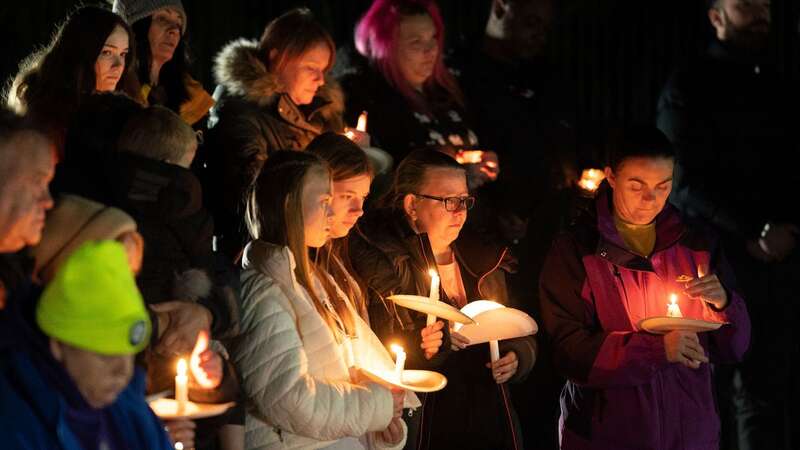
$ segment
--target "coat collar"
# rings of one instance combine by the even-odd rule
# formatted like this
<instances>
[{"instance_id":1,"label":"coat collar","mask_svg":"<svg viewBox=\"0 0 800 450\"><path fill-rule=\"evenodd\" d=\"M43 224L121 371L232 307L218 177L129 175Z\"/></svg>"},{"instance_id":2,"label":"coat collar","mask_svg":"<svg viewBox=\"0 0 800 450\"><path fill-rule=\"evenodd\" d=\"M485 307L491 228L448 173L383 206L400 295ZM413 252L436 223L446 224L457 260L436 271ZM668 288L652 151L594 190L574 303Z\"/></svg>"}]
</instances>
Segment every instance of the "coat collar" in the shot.
<instances>
[{"instance_id":1,"label":"coat collar","mask_svg":"<svg viewBox=\"0 0 800 450\"><path fill-rule=\"evenodd\" d=\"M215 56L214 76L217 83L225 88L227 94L243 98L262 107L270 106L277 107L281 115L290 114L283 118L293 123L291 112L299 114L300 110L284 92L285 88L275 75L268 70L258 49L256 41L242 38L229 43ZM318 91L312 104L308 106L303 122L316 122L315 115L321 116L320 122L332 122L344 112L344 96L338 83L334 80L326 78L325 83Z\"/></svg>"},{"instance_id":2,"label":"coat collar","mask_svg":"<svg viewBox=\"0 0 800 450\"><path fill-rule=\"evenodd\" d=\"M596 253L615 264L627 267L636 270L652 270L652 266L649 260L628 250L614 223L612 190L607 182L603 182L596 198L596 226L600 237L597 248ZM672 246L679 241L685 232L685 228L678 212L671 204L667 203L662 210L656 217L656 241L653 253L661 251Z\"/></svg>"},{"instance_id":3,"label":"coat collar","mask_svg":"<svg viewBox=\"0 0 800 450\"><path fill-rule=\"evenodd\" d=\"M245 270L252 269L262 273L277 281L280 284L291 286L296 289L300 288L295 275L296 261L294 256L288 246L282 246L274 244L261 240L253 240L245 247L242 259L242 268Z\"/></svg>"}]
</instances>

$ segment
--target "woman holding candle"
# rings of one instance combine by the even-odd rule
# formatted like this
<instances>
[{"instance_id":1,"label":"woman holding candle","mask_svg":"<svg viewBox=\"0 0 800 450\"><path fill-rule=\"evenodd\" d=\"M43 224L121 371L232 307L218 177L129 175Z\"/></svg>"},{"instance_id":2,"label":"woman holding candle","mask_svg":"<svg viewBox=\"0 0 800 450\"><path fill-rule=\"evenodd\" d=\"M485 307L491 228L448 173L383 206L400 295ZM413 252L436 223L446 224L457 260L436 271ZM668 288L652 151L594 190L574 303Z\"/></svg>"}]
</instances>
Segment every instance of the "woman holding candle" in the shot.
<instances>
[{"instance_id":1,"label":"woman holding candle","mask_svg":"<svg viewBox=\"0 0 800 450\"><path fill-rule=\"evenodd\" d=\"M278 152L267 160L256 182L248 207L247 223L254 240L246 247L243 258L242 289L242 333L232 347L233 358L243 377L243 388L249 408L245 424L247 449L268 447L352 449L369 448L402 448L406 433L399 418L404 392L393 393L382 385L362 381L355 371L348 370L353 364L350 349L357 345L384 354L384 361L391 367L391 359L372 334L363 334L368 328L335 281L309 254L325 245L331 233L331 178L326 164L315 155L305 152Z\"/></svg>"},{"instance_id":2,"label":"woman holding candle","mask_svg":"<svg viewBox=\"0 0 800 450\"><path fill-rule=\"evenodd\" d=\"M426 327L426 315L396 306L384 298L393 294L429 295L432 281L440 278L440 288L434 290L441 300L459 308L472 300L489 299L509 304L504 278L500 265L507 250L486 245L473 236L461 235L467 212L475 201L468 193L465 168L443 152L423 150L413 152L398 166L392 191L382 200L381 208L369 212L358 224L349 238L351 261L356 271L368 287L368 306L372 327L384 342L402 342L407 354L406 365L411 368L435 368L448 378L448 388L426 396L422 412L403 416L409 425L410 448L459 448L502 449L521 448L521 433L504 383L524 379L531 370L535 357L535 342L532 337L501 341L501 358L493 364L489 363L488 344L466 348L468 341L444 325L442 340L429 338L443 325L442 320Z\"/></svg>"},{"instance_id":3,"label":"woman holding candle","mask_svg":"<svg viewBox=\"0 0 800 450\"><path fill-rule=\"evenodd\" d=\"M607 178L598 192L593 213L582 216L567 232L557 238L545 264L541 279L542 312L545 326L553 341L556 366L569 379L562 395L561 448L566 449L718 449L720 429L713 389L711 364L739 362L749 344L750 323L743 300L736 290L734 280L715 240L706 230L684 224L676 210L666 203L673 180L674 150L661 132L651 126L628 129L623 140L614 146L610 164L605 170ZM699 334L686 331L672 331L662 336L646 333L636 326L644 318L668 315L730 323L715 331ZM675 281L687 275L694 279L688 282ZM673 293L676 307L668 307Z\"/></svg>"},{"instance_id":4,"label":"woman holding candle","mask_svg":"<svg viewBox=\"0 0 800 450\"><path fill-rule=\"evenodd\" d=\"M214 215L218 233L217 242L233 259L248 240L242 219L248 191L265 160L278 150L303 150L313 138L325 131L343 132L342 112L344 108L341 90L325 77L335 60L335 45L330 35L313 17L307 9L295 9L268 23L259 41L240 39L228 44L216 57L214 72L218 86L214 96L218 103L212 110L206 144L209 173L203 176L208 185L203 187Z\"/></svg>"},{"instance_id":5,"label":"woman holding candle","mask_svg":"<svg viewBox=\"0 0 800 450\"><path fill-rule=\"evenodd\" d=\"M433 148L448 152L453 156L462 148L474 148L479 145L478 138L470 125L467 109L457 81L444 64L443 52L445 28L438 7L434 0L375 0L357 25L355 32L355 47L366 62L356 64L341 81L347 96L347 123L354 123L358 114L365 110L369 112L369 132L373 143L388 152L397 162L414 149ZM483 152L487 162L491 160L493 166L471 164L470 185L476 187L497 177L496 155L492 152Z\"/></svg>"}]
</instances>

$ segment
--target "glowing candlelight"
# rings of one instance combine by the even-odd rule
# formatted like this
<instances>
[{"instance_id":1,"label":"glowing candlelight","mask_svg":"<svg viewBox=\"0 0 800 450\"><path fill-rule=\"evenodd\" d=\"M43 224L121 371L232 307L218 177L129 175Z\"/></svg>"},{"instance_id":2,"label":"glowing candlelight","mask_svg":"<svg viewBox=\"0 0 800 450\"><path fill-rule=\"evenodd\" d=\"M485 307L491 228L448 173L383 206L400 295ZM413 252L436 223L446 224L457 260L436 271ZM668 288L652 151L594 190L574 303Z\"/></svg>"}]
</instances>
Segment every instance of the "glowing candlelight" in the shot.
<instances>
[{"instance_id":1,"label":"glowing candlelight","mask_svg":"<svg viewBox=\"0 0 800 450\"><path fill-rule=\"evenodd\" d=\"M429 296L431 303L435 303L439 301L439 293L440 279L437 272L431 268L428 273L431 277L431 285L430 292ZM436 322L436 316L428 313L427 318L427 325L430 326Z\"/></svg>"},{"instance_id":2,"label":"glowing candlelight","mask_svg":"<svg viewBox=\"0 0 800 450\"><path fill-rule=\"evenodd\" d=\"M579 187L589 192L595 192L599 187L605 176L604 172L599 169L586 169L582 171L581 178L578 183Z\"/></svg>"},{"instance_id":3,"label":"glowing candlelight","mask_svg":"<svg viewBox=\"0 0 800 450\"><path fill-rule=\"evenodd\" d=\"M189 368L197 384L204 389L211 389L215 388L217 384L207 376L206 372L200 366L200 355L209 348L209 337L207 332L203 330L198 333L198 337L196 343L189 360Z\"/></svg>"},{"instance_id":4,"label":"glowing candlelight","mask_svg":"<svg viewBox=\"0 0 800 450\"><path fill-rule=\"evenodd\" d=\"M356 128L358 131L365 132L367 131L367 111L364 111L359 115Z\"/></svg>"},{"instance_id":5,"label":"glowing candlelight","mask_svg":"<svg viewBox=\"0 0 800 450\"><path fill-rule=\"evenodd\" d=\"M394 375L396 382L401 383L403 382L403 375L404 367L406 359L406 354L401 346L392 343L391 348L392 352L396 354L395 367Z\"/></svg>"},{"instance_id":6,"label":"glowing candlelight","mask_svg":"<svg viewBox=\"0 0 800 450\"><path fill-rule=\"evenodd\" d=\"M177 367L177 374L175 378L175 398L178 404L177 411L179 415L184 413L188 399L188 387L187 364L185 359L181 358L178 362Z\"/></svg>"},{"instance_id":7,"label":"glowing candlelight","mask_svg":"<svg viewBox=\"0 0 800 450\"><path fill-rule=\"evenodd\" d=\"M670 302L668 305L667 317L677 317L679 318L683 316L677 302L677 295L673 293L670 296Z\"/></svg>"},{"instance_id":8,"label":"glowing candlelight","mask_svg":"<svg viewBox=\"0 0 800 450\"><path fill-rule=\"evenodd\" d=\"M483 150L460 150L456 155L456 160L461 164L477 164L482 162L483 158Z\"/></svg>"}]
</instances>

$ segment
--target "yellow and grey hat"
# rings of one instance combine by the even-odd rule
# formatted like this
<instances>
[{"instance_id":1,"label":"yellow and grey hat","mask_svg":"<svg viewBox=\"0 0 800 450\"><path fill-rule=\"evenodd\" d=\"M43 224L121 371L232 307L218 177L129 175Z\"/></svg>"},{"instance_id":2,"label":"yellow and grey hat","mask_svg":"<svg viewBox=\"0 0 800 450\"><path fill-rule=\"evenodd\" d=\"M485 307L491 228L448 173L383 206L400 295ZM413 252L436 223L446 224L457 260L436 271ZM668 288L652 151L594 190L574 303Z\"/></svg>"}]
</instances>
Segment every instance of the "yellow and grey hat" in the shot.
<instances>
[{"instance_id":1,"label":"yellow and grey hat","mask_svg":"<svg viewBox=\"0 0 800 450\"><path fill-rule=\"evenodd\" d=\"M122 244L114 241L91 241L82 245L69 256L57 272L54 278L46 287L36 308L36 321L46 335L81 349L105 355L128 355L141 351L148 343L151 327L149 317L129 266L125 250Z\"/></svg>"}]
</instances>

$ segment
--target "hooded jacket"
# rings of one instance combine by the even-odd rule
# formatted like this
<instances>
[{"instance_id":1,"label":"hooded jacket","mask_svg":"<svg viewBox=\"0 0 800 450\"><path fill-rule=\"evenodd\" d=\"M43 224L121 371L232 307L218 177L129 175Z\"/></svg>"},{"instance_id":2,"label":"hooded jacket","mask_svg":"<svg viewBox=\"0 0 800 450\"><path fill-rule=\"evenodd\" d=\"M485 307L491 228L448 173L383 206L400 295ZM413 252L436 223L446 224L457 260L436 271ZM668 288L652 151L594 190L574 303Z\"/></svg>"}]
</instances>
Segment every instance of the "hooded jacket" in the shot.
<instances>
[{"instance_id":1,"label":"hooded jacket","mask_svg":"<svg viewBox=\"0 0 800 450\"><path fill-rule=\"evenodd\" d=\"M455 352L450 350L448 326L444 327L445 337L439 352L428 362L420 349L421 339L420 330L426 326L426 315L396 306L385 298L393 294L428 295L430 287L428 269L436 265L427 235L414 233L401 212L388 209L372 210L360 220L349 237L349 251L353 267L368 288L367 299L371 326L384 343L400 341L407 351L407 367L432 369L443 373L448 379L448 385L444 390L424 396L423 409L403 416L409 425L409 442L406 447L414 449L445 448L483 449L522 448L522 436L506 385L497 385L485 364L489 361L488 345L477 345ZM468 301L487 298L508 305L503 272L498 268L507 249L479 245L473 236L463 235L454 245ZM512 382L524 380L535 362L536 344L532 337L500 341L501 355L513 350L517 354L519 365ZM439 298L454 305L442 290Z\"/></svg>"},{"instance_id":2,"label":"hooded jacket","mask_svg":"<svg viewBox=\"0 0 800 450\"><path fill-rule=\"evenodd\" d=\"M246 241L241 219L243 210L245 193L255 180L264 162L272 152L280 150L303 150L313 138L326 131L342 132L343 128L342 116L344 103L340 88L335 82L327 80L309 105L296 105L285 91L276 74L268 71L263 53L258 50L256 41L240 39L227 44L215 58L214 75L218 85L214 94L216 105L211 111L205 158L209 166L203 179L210 208L220 229L218 234L232 236L237 241L235 247L241 248Z\"/></svg>"},{"instance_id":3,"label":"hooded jacket","mask_svg":"<svg viewBox=\"0 0 800 450\"><path fill-rule=\"evenodd\" d=\"M728 323L718 330L697 334L712 364L734 363L741 360L749 345L750 323L744 301L736 290L733 276L716 242L707 231L685 225L674 207L666 205L656 218L656 244L651 256L644 258L629 251L615 228L610 190L604 183L595 202L596 210L584 215L555 241L546 261L540 283L544 324L553 343L556 368L569 379L562 393L560 426L561 448L565 450L710 450L719 448L720 424L715 402L710 363L694 370L667 360L663 336L645 332L639 325L644 318L666 315L669 294L682 292L683 286L675 280L682 275L698 277L698 266L707 266L709 274L717 274L728 295L729 303L718 312L701 301L679 296L679 304L684 317Z\"/></svg>"}]
</instances>

